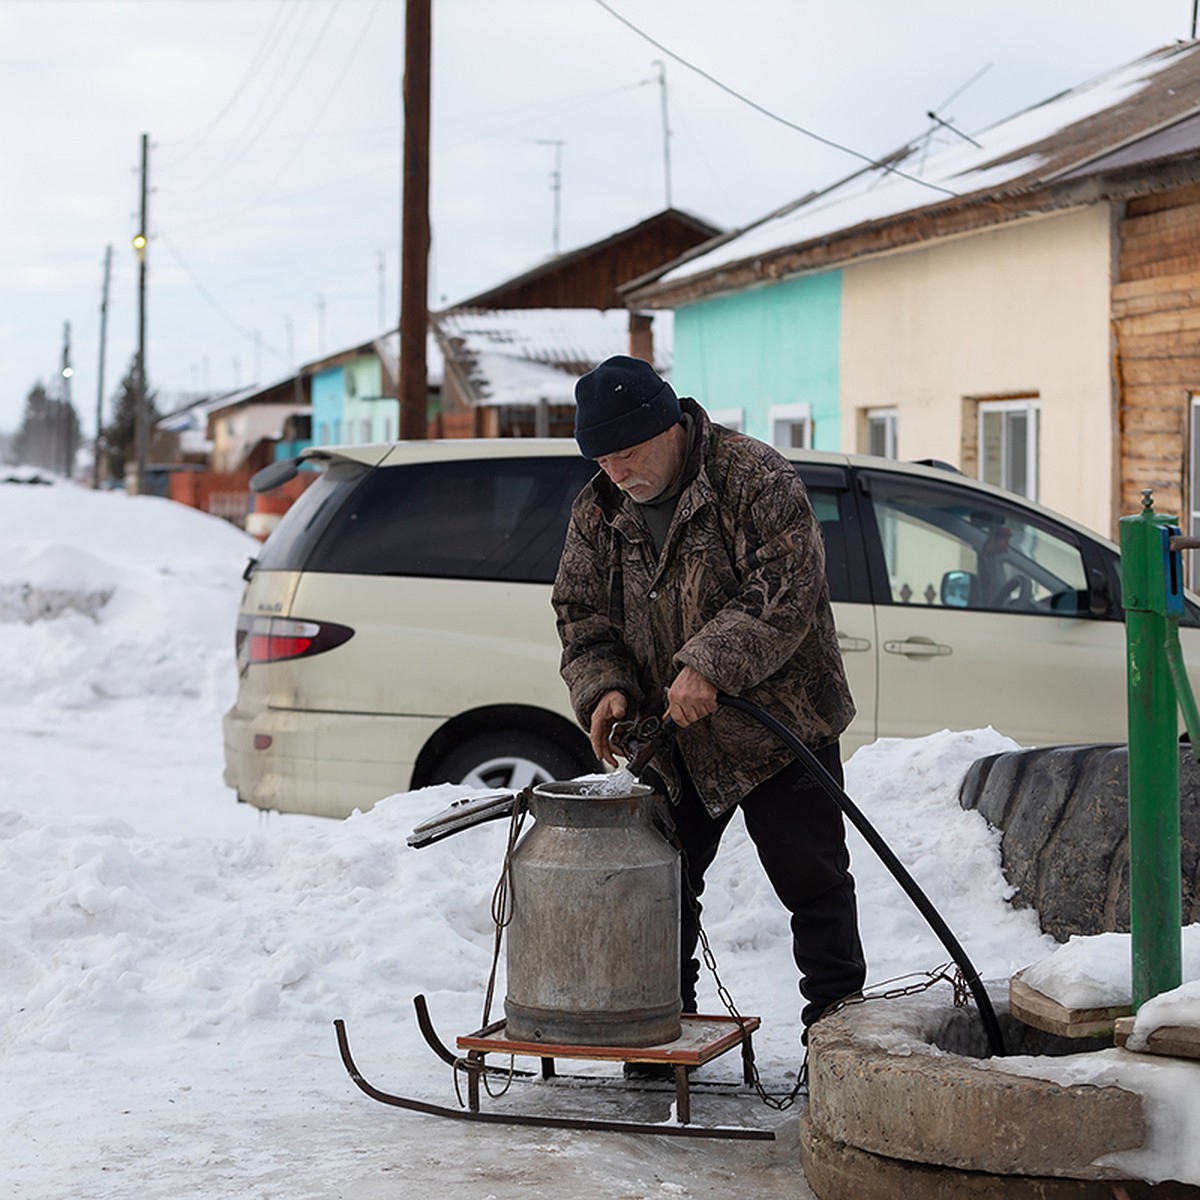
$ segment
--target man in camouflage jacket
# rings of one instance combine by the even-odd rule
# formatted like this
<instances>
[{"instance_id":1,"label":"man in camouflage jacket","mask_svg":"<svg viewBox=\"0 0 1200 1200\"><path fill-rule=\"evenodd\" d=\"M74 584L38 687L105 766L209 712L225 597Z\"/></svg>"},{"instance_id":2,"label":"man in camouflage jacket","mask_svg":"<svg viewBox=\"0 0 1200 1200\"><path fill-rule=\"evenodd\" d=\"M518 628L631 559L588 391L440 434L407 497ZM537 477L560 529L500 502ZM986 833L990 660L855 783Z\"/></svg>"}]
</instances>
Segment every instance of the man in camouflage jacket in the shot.
<instances>
[{"instance_id":1,"label":"man in camouflage jacket","mask_svg":"<svg viewBox=\"0 0 1200 1200\"><path fill-rule=\"evenodd\" d=\"M824 570L823 540L804 487L792 466L774 448L713 424L695 400L682 399L644 361L617 355L578 381L576 435L581 451L602 469L575 501L553 597L563 649L562 670L576 713L601 760L617 765L611 735L614 721L664 711L680 729L651 765L672 802L671 815L683 854L687 885L698 898L725 827L739 805L769 878L790 913L806 1029L828 1006L861 989L865 971L841 812L776 737L747 715L717 705L717 692L743 697L793 729L840 784L839 736L855 714L837 645ZM681 916L681 983L684 1011L695 1011L697 914L685 899Z\"/></svg>"}]
</instances>

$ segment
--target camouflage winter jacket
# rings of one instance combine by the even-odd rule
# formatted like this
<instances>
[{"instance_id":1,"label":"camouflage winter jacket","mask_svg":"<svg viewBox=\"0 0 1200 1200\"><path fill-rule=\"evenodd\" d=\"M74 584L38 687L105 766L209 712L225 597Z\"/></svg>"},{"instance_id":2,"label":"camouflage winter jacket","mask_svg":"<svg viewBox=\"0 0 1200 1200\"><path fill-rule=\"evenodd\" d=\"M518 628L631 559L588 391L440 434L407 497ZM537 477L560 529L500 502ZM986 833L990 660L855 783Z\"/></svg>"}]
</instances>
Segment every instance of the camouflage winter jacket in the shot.
<instances>
[{"instance_id":1,"label":"camouflage winter jacket","mask_svg":"<svg viewBox=\"0 0 1200 1200\"><path fill-rule=\"evenodd\" d=\"M597 701L612 689L628 696L630 716L663 711L663 693L684 665L690 665L726 693L745 698L777 717L813 749L834 741L855 715L836 640L825 575L823 540L804 487L790 462L764 443L713 425L695 400L680 401L699 428L684 476L696 472L681 494L661 555L656 560L650 534L635 504L599 473L576 498L553 594L563 652L561 667L577 717L586 730ZM679 731L676 743L709 811L721 813L790 761L792 754L754 719L723 707L711 717ZM668 750L652 763L674 795L677 785Z\"/></svg>"}]
</instances>

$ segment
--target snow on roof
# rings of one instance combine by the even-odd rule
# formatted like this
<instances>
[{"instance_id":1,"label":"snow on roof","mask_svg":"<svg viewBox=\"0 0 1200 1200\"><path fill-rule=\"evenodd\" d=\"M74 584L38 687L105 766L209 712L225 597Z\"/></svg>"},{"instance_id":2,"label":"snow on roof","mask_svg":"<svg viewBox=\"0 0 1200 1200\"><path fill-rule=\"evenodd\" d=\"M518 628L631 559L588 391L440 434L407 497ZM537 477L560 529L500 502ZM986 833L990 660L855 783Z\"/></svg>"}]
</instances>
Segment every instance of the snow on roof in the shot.
<instances>
[{"instance_id":1,"label":"snow on roof","mask_svg":"<svg viewBox=\"0 0 1200 1200\"><path fill-rule=\"evenodd\" d=\"M578 376L611 355L629 353L629 309L551 309L451 309L436 317L439 336L450 348L461 371L465 372L477 399L490 404L517 404L545 398L553 403L573 403L574 383ZM668 372L671 358L673 322L655 314L654 339L656 365L660 371Z\"/></svg>"},{"instance_id":2,"label":"snow on roof","mask_svg":"<svg viewBox=\"0 0 1200 1200\"><path fill-rule=\"evenodd\" d=\"M400 337L398 329L376 338L373 345L386 371L392 380L398 378ZM441 347L431 330L426 339L426 363L427 385L431 387L442 387L444 375L444 360ZM433 322L433 313L429 320Z\"/></svg>"},{"instance_id":3,"label":"snow on roof","mask_svg":"<svg viewBox=\"0 0 1200 1200\"><path fill-rule=\"evenodd\" d=\"M658 277L657 284L678 283L715 270L961 197L1017 193L1070 176L1076 177L1111 151L1193 115L1200 106L1200 72L1193 61L1200 43L1190 43L1153 52L969 136L945 128L886 164L866 168L824 190L801 198ZM929 154L933 143L942 147Z\"/></svg>"}]
</instances>

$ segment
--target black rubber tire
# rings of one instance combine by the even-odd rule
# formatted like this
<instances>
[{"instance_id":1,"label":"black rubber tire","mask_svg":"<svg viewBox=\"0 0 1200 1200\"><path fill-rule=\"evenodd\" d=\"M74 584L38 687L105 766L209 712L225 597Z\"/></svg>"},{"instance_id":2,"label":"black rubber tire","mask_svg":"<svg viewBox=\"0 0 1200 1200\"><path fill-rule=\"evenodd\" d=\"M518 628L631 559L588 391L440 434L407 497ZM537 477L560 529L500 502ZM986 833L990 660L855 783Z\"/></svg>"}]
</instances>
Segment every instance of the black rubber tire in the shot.
<instances>
[{"instance_id":1,"label":"black rubber tire","mask_svg":"<svg viewBox=\"0 0 1200 1200\"><path fill-rule=\"evenodd\" d=\"M1036 909L1042 930L1065 942L1070 936L1129 930L1128 753L1124 744L1097 744L1016 750L978 759L968 770L959 793L962 807L979 811L992 826L1002 832L1001 850L1004 874L1015 890L1013 905ZM1180 747L1181 886L1184 924L1200 920L1200 768L1185 745Z\"/></svg>"},{"instance_id":2,"label":"black rubber tire","mask_svg":"<svg viewBox=\"0 0 1200 1200\"><path fill-rule=\"evenodd\" d=\"M431 782L469 783L473 786L519 790L531 783L571 779L598 770L594 761L586 760L542 735L522 730L499 730L476 735L457 745L438 762L431 773Z\"/></svg>"}]
</instances>

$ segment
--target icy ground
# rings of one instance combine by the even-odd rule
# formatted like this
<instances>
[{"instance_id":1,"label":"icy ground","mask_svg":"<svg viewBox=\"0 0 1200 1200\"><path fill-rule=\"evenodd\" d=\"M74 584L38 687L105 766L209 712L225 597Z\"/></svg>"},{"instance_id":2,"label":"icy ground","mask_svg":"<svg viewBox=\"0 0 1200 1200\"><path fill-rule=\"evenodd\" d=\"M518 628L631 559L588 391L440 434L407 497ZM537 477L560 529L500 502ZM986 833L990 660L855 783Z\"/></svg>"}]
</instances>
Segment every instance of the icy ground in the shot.
<instances>
[{"instance_id":1,"label":"icy ground","mask_svg":"<svg viewBox=\"0 0 1200 1200\"><path fill-rule=\"evenodd\" d=\"M232 1196L311 1200L444 1197L504 1200L579 1196L617 1198L810 1195L798 1170L796 1108L779 1115L748 1099L696 1094L694 1121L775 1128L775 1143L669 1139L465 1125L383 1107L358 1092L338 1062L331 1021L344 1017L363 1074L383 1088L453 1106L451 1074L420 1042L410 1000L422 991L446 1040L478 1028L491 953L489 906L506 831L498 822L413 852L406 834L465 790L446 786L397 797L345 822L260 814L236 803L221 781L220 715L234 695L233 632L242 566L257 544L224 523L167 502L73 488L0 484L0 839L0 1192L32 1200L227 1200ZM995 833L956 804L957 785L971 760L1014 744L990 730L876 744L848 764L848 789L944 914L986 977L1005 978L1055 949L1030 914L1009 908ZM705 920L725 980L741 1010L763 1018L756 1044L762 1076L771 1089L786 1089L799 1063L796 990L785 921L736 822L711 876ZM948 957L858 837L852 843L872 983L936 967ZM669 1096L614 1088L596 1094L526 1083L488 1106L667 1120ZM1148 1178L1197 1161L1172 1143L1141 1164ZM736 1079L733 1056L706 1067L701 1077ZM701 1008L722 1011L708 980Z\"/></svg>"}]
</instances>

